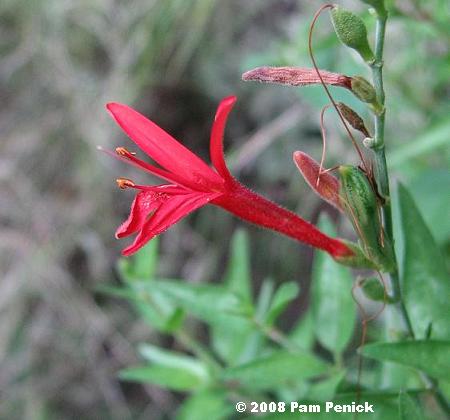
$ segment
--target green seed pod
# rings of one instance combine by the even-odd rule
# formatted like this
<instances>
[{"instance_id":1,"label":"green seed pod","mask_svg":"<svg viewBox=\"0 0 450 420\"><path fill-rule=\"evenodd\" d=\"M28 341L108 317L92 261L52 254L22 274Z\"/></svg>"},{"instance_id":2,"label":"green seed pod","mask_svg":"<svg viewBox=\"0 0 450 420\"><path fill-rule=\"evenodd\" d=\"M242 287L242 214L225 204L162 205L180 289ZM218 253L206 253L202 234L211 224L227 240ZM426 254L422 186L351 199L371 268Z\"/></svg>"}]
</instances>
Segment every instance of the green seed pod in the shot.
<instances>
[{"instance_id":1,"label":"green seed pod","mask_svg":"<svg viewBox=\"0 0 450 420\"><path fill-rule=\"evenodd\" d=\"M341 180L340 189L340 194L343 207L347 215L350 219L360 239L362 248L364 253L369 260L373 261L380 270L390 272L393 268L393 255L392 248L388 240L384 235L377 204L377 198L367 177L359 168L352 166L340 166L339 171Z\"/></svg>"},{"instance_id":2,"label":"green seed pod","mask_svg":"<svg viewBox=\"0 0 450 420\"><path fill-rule=\"evenodd\" d=\"M362 19L353 13L343 9L340 6L336 6L331 9L331 19L336 33L341 42L345 45L357 51L366 62L371 63L376 59L369 45L367 37L367 31L364 23Z\"/></svg>"}]
</instances>

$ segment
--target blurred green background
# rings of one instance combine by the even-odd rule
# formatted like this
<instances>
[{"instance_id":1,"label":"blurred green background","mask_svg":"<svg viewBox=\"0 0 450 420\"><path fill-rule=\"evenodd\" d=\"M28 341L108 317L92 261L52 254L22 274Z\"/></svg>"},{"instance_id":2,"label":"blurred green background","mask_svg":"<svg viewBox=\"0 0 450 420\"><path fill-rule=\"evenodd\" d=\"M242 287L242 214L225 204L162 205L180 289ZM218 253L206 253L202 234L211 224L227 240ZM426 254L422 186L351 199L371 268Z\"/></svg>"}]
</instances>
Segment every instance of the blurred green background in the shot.
<instances>
[{"instance_id":1,"label":"blurred green background","mask_svg":"<svg viewBox=\"0 0 450 420\"><path fill-rule=\"evenodd\" d=\"M239 101L229 120L226 136L226 156L234 174L247 185L314 222L323 209L336 220L337 214L311 192L292 164L292 151L303 150L319 160L321 149L319 110L327 101L320 87L299 89L241 82L241 73L253 67L264 65L310 65L307 53L307 33L311 17L323 2L292 0L228 1L206 0L2 0L0 7L0 315L0 417L7 419L84 419L171 418L183 395L117 380L118 370L137 362L135 343L145 341L171 347L171 337L157 335L137 317L125 301L94 292L102 284L118 284L116 262L125 243L114 240L115 227L127 216L133 193L117 190L114 180L119 176L140 180L141 173L96 151L97 144L109 148L132 145L105 112L104 104L109 101L124 102L135 107L207 160L209 132L216 107L222 97L236 93ZM448 6L446 1L391 0L392 15L388 27L385 60L387 103L387 154L393 177L408 184L435 237L447 256L450 249L449 95ZM202 209L161 236L160 275L201 283L220 280L228 254L230 236L242 223L212 206ZM312 250L277 235L247 226L252 253L252 278L255 291L267 276L275 282L296 281L307 291L310 278ZM319 20L315 40L316 56L321 68L346 74L370 76L356 55L338 45L326 14ZM334 115L330 112L327 118L328 143L327 166L358 161ZM309 303L305 292L284 315L280 326L289 327ZM371 30L373 25L366 8L358 1L344 0L343 5L362 14ZM336 91L337 96L367 117L365 109L348 94ZM350 226L340 223L340 235L351 237Z\"/></svg>"}]
</instances>

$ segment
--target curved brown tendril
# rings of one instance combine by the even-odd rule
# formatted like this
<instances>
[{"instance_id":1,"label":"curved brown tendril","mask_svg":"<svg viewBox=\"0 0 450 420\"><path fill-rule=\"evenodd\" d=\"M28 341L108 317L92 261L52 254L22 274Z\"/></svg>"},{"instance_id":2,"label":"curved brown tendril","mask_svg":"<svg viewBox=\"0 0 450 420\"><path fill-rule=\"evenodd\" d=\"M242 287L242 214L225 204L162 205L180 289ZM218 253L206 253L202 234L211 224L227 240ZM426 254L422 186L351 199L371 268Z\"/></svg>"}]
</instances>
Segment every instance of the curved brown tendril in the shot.
<instances>
[{"instance_id":1,"label":"curved brown tendril","mask_svg":"<svg viewBox=\"0 0 450 420\"><path fill-rule=\"evenodd\" d=\"M316 184L316 186L319 186L320 180L320 176L326 171L323 171L323 165L325 160L326 148L326 131L324 121L324 116L325 112L330 106L330 104L328 104L323 107L321 111L320 121L320 125L322 138L322 154Z\"/></svg>"},{"instance_id":2,"label":"curved brown tendril","mask_svg":"<svg viewBox=\"0 0 450 420\"><path fill-rule=\"evenodd\" d=\"M353 299L358 307L360 313L362 318L361 323L362 327L361 338L359 347L361 348L365 345L367 332L367 324L372 321L376 319L384 310L386 306L387 302L387 289L386 284L383 277L378 269L376 272L383 288L383 301L381 306L379 310L374 314L368 317L366 312L363 306L356 296L355 293L356 288L361 286L363 279L358 279L353 285L351 291ZM358 358L357 379L356 404L358 404L360 400L361 396L361 382L363 363L363 357L361 353L359 353Z\"/></svg>"},{"instance_id":3,"label":"curved brown tendril","mask_svg":"<svg viewBox=\"0 0 450 420\"><path fill-rule=\"evenodd\" d=\"M363 154L349 128L333 97L332 96L330 91L326 85L321 75L314 56L312 46L312 36L314 27L317 20L322 11L329 8L333 8L335 6L332 4L325 4L316 12L311 23L309 31L308 43L309 53L313 66L318 76L325 91L337 113L352 143L358 154L362 164L368 173L368 164L367 164Z\"/></svg>"}]
</instances>

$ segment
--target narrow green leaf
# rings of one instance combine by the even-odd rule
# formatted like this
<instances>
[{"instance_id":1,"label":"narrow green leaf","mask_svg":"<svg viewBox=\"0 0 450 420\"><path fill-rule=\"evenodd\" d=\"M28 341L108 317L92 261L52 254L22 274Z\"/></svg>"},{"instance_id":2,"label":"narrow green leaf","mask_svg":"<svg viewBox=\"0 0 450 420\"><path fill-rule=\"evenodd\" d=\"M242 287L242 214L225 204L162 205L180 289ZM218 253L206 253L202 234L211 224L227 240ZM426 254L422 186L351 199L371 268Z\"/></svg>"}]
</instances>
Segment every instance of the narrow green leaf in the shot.
<instances>
[{"instance_id":1,"label":"narrow green leaf","mask_svg":"<svg viewBox=\"0 0 450 420\"><path fill-rule=\"evenodd\" d=\"M448 134L450 129L450 121L446 119L431 128L428 128L425 133L423 133L416 138L408 142L389 153L388 165L393 167L403 165L401 164L406 163L412 159L426 154L431 152L437 148L447 146L450 142L450 138Z\"/></svg>"},{"instance_id":2,"label":"narrow green leaf","mask_svg":"<svg viewBox=\"0 0 450 420\"><path fill-rule=\"evenodd\" d=\"M242 318L251 313L252 308L247 305L237 296L229 292L222 285L205 285L191 284L185 281L165 280L158 280L151 283L147 288L161 293L166 297L174 304L183 308L186 312L195 316L207 323L211 325L228 325L230 317Z\"/></svg>"},{"instance_id":3,"label":"narrow green leaf","mask_svg":"<svg viewBox=\"0 0 450 420\"><path fill-rule=\"evenodd\" d=\"M409 394L404 392L400 392L399 397L399 420L423 420L423 416L419 409L419 408L413 398Z\"/></svg>"},{"instance_id":4,"label":"narrow green leaf","mask_svg":"<svg viewBox=\"0 0 450 420\"><path fill-rule=\"evenodd\" d=\"M449 192L450 178L450 171L447 169L430 169L419 174L408 182L408 188L423 217L433 236L439 244L444 244L450 240L450 217L444 217L450 214L450 196Z\"/></svg>"},{"instance_id":5,"label":"narrow green leaf","mask_svg":"<svg viewBox=\"0 0 450 420\"><path fill-rule=\"evenodd\" d=\"M335 396L337 388L344 378L345 376L345 371L341 371L334 373L322 380L311 385L308 394L308 398L319 401L330 401Z\"/></svg>"},{"instance_id":6,"label":"narrow green leaf","mask_svg":"<svg viewBox=\"0 0 450 420\"><path fill-rule=\"evenodd\" d=\"M232 239L227 271L223 285L227 291L237 296L250 306L252 301L251 282L249 240L245 230L237 230ZM227 323L215 324L211 330L212 342L213 348L222 359L232 365L236 364L243 361L245 356L247 346L254 327L250 321L241 317L229 317Z\"/></svg>"},{"instance_id":7,"label":"narrow green leaf","mask_svg":"<svg viewBox=\"0 0 450 420\"><path fill-rule=\"evenodd\" d=\"M450 283L444 260L433 238L408 191L399 184L397 204L398 208L400 237L398 246L401 265L400 268L402 295L416 338L426 338L427 331L431 324L431 338L450 338L450 327L448 321L448 314L450 314Z\"/></svg>"},{"instance_id":8,"label":"narrow green leaf","mask_svg":"<svg viewBox=\"0 0 450 420\"><path fill-rule=\"evenodd\" d=\"M156 237L141 249L131 258L121 258L118 262L118 269L123 279L127 281L140 280L149 280L153 278L156 273L159 255L159 238Z\"/></svg>"},{"instance_id":9,"label":"narrow green leaf","mask_svg":"<svg viewBox=\"0 0 450 420\"><path fill-rule=\"evenodd\" d=\"M226 285L228 290L241 297L248 302L252 302L251 281L250 258L250 248L248 235L246 231L242 229L238 229L233 235L231 242L230 256L228 261L224 284Z\"/></svg>"},{"instance_id":10,"label":"narrow green leaf","mask_svg":"<svg viewBox=\"0 0 450 420\"><path fill-rule=\"evenodd\" d=\"M281 284L276 291L271 302L270 307L267 313L266 318L266 323L270 325L274 323L274 322L282 312L286 309L287 305L297 297L299 293L299 287L297 283L293 282L287 282Z\"/></svg>"},{"instance_id":11,"label":"narrow green leaf","mask_svg":"<svg viewBox=\"0 0 450 420\"><path fill-rule=\"evenodd\" d=\"M204 378L199 376L192 372L173 367L154 365L156 366L141 366L125 369L119 372L119 378L123 380L142 383L157 385L161 387L176 391L185 391L197 389L205 384Z\"/></svg>"},{"instance_id":12,"label":"narrow green leaf","mask_svg":"<svg viewBox=\"0 0 450 420\"><path fill-rule=\"evenodd\" d=\"M313 264L312 283L312 311L316 336L319 342L327 349L336 354L340 354L346 347L353 334L356 317L356 307L351 294L352 282L352 276L349 269L337 263L328 255L324 252L320 251L316 251ZM325 216L321 216L318 223L318 228L331 236L337 235L329 218Z\"/></svg>"},{"instance_id":13,"label":"narrow green leaf","mask_svg":"<svg viewBox=\"0 0 450 420\"><path fill-rule=\"evenodd\" d=\"M300 348L304 350L310 350L314 344L314 323L311 310L308 310L293 328L289 335L290 340L296 345Z\"/></svg>"},{"instance_id":14,"label":"narrow green leaf","mask_svg":"<svg viewBox=\"0 0 450 420\"><path fill-rule=\"evenodd\" d=\"M327 364L310 353L289 353L285 351L277 351L267 356L258 358L248 363L224 370L223 378L225 381L236 382L241 386L253 390L265 390L273 388L289 382L294 382L318 376L326 372L330 368Z\"/></svg>"},{"instance_id":15,"label":"narrow green leaf","mask_svg":"<svg viewBox=\"0 0 450 420\"><path fill-rule=\"evenodd\" d=\"M150 383L174 390L191 390L205 384L209 381L209 374L207 369L201 362L194 358L183 354L167 350L150 345L144 344L139 347L139 351L142 357L151 363L151 366L143 366L126 369L120 372L120 379L146 383Z\"/></svg>"},{"instance_id":16,"label":"narrow green leaf","mask_svg":"<svg viewBox=\"0 0 450 420\"><path fill-rule=\"evenodd\" d=\"M364 356L383 361L390 361L421 370L433 377L445 379L450 377L450 365L449 361L450 347L450 341L422 340L420 341L410 341L391 343L375 343L364 346L361 351Z\"/></svg>"},{"instance_id":17,"label":"narrow green leaf","mask_svg":"<svg viewBox=\"0 0 450 420\"><path fill-rule=\"evenodd\" d=\"M219 420L229 418L235 411L233 405L228 402L226 392L219 390L211 390L207 389L194 394L185 400L176 415L176 420L196 420L200 419Z\"/></svg>"}]
</instances>

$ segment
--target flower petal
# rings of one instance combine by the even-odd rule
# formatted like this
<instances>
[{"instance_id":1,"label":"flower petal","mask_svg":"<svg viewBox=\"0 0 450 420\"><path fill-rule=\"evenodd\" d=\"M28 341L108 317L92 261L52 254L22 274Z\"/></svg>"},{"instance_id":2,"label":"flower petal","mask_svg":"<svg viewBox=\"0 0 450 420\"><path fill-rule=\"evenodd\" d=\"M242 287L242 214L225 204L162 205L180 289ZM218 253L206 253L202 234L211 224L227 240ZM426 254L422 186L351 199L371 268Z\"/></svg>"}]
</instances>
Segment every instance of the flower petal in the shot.
<instances>
[{"instance_id":1,"label":"flower petal","mask_svg":"<svg viewBox=\"0 0 450 420\"><path fill-rule=\"evenodd\" d=\"M188 191L174 185L158 185L160 186L148 187L142 186L144 190L139 192L135 197L131 206L130 214L127 220L120 225L115 234L116 238L122 238L134 233L141 229L150 214L161 206L161 204L173 195L177 194L178 195L186 194Z\"/></svg>"},{"instance_id":2,"label":"flower petal","mask_svg":"<svg viewBox=\"0 0 450 420\"><path fill-rule=\"evenodd\" d=\"M183 183L183 179L175 174L173 174L163 169L159 168L144 161L132 155L128 157L121 156L111 150L105 149L101 146L97 146L97 149L116 159L131 165L135 167L145 171L151 174L167 181L182 185Z\"/></svg>"},{"instance_id":3,"label":"flower petal","mask_svg":"<svg viewBox=\"0 0 450 420\"><path fill-rule=\"evenodd\" d=\"M224 131L228 116L236 101L236 96L230 96L223 99L219 105L216 113L211 133L210 144L210 152L211 162L221 176L227 179L232 177L227 167L224 159L223 144Z\"/></svg>"},{"instance_id":4,"label":"flower petal","mask_svg":"<svg viewBox=\"0 0 450 420\"><path fill-rule=\"evenodd\" d=\"M108 110L119 125L134 142L155 161L167 170L182 177L189 186L199 188L203 190L209 189L213 186L222 185L223 181L208 165L153 122L149 120L141 114L129 107L125 105L117 103L110 103L106 105Z\"/></svg>"},{"instance_id":5,"label":"flower petal","mask_svg":"<svg viewBox=\"0 0 450 420\"><path fill-rule=\"evenodd\" d=\"M317 185L317 181L319 176L320 165L313 159L305 153L297 150L293 155L294 162L305 180L310 186L319 196L338 209L338 210L343 211L342 205L340 203L339 188L340 183L338 179L328 172L320 174L320 180Z\"/></svg>"},{"instance_id":6,"label":"flower petal","mask_svg":"<svg viewBox=\"0 0 450 420\"><path fill-rule=\"evenodd\" d=\"M206 193L193 192L187 194L171 196L161 203L153 215L146 221L138 235L137 235L133 244L123 250L122 253L124 256L128 256L136 252L150 240L157 235L163 232L193 211L205 205L215 198L221 195L221 193Z\"/></svg>"}]
</instances>

